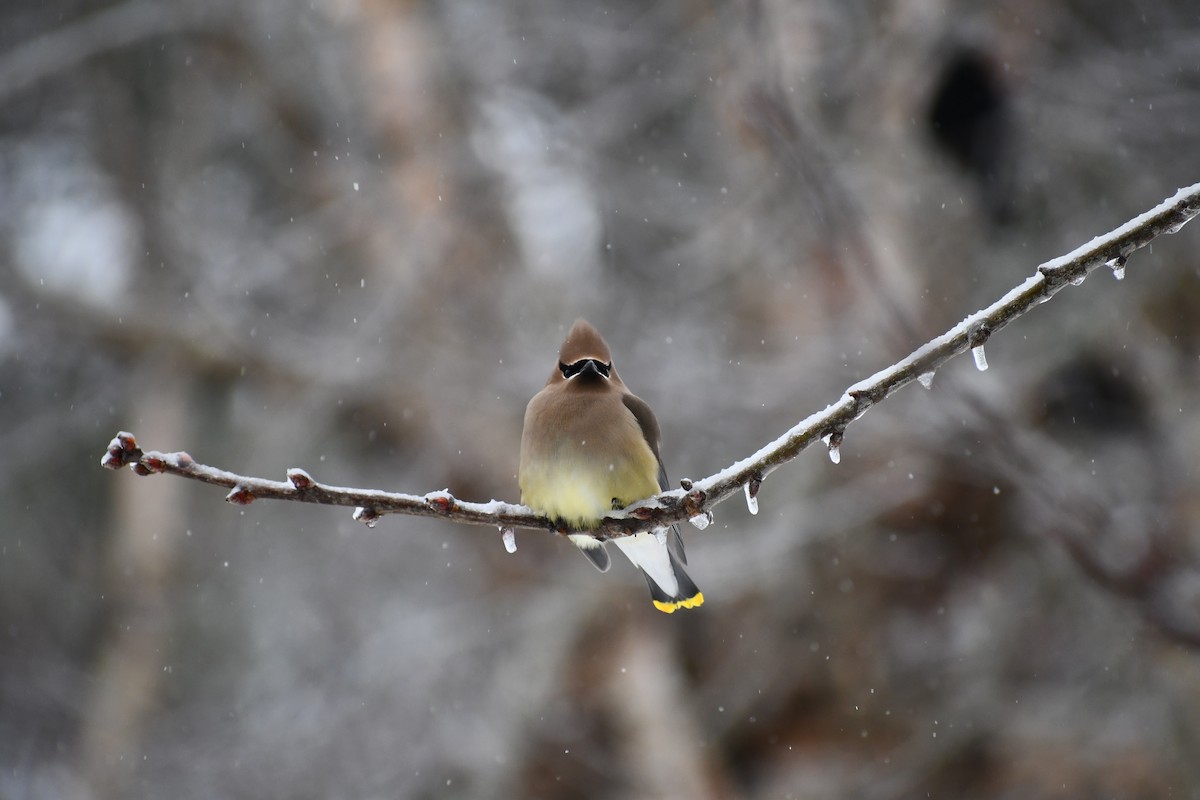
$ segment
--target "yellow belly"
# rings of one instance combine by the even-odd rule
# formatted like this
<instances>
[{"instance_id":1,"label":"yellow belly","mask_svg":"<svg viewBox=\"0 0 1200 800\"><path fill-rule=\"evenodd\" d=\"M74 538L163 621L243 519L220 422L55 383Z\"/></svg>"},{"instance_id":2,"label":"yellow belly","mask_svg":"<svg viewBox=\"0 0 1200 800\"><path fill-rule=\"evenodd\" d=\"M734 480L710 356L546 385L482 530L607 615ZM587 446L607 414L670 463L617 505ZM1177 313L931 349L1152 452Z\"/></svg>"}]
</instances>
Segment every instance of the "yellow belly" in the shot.
<instances>
[{"instance_id":1,"label":"yellow belly","mask_svg":"<svg viewBox=\"0 0 1200 800\"><path fill-rule=\"evenodd\" d=\"M521 502L553 519L559 519L581 530L586 530L596 524L612 510L614 498L622 506L659 492L658 463L647 445L642 445L643 452L635 452L632 458L594 458L600 454L568 449L542 461L528 458L521 468Z\"/></svg>"}]
</instances>

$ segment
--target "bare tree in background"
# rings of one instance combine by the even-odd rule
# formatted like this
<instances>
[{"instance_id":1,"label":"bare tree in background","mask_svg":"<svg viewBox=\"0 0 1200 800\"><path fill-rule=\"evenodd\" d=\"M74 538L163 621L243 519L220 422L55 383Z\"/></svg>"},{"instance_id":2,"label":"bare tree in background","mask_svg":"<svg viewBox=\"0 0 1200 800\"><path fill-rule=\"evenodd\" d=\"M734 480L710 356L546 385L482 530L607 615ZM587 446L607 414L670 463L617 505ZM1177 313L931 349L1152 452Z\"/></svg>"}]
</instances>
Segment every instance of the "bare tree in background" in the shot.
<instances>
[{"instance_id":1,"label":"bare tree in background","mask_svg":"<svg viewBox=\"0 0 1200 800\"><path fill-rule=\"evenodd\" d=\"M1197 783L1197 654L1169 633L1194 623L1196 534L1197 261L1184 236L1162 238L1123 283L1094 278L988 345L989 372L951 364L928 393L909 389L866 415L843 445L841 466L806 456L764 484L757 518L726 503L715 531L689 533L690 565L709 602L686 619L651 616L632 570L601 577L549 538L524 538L518 555L444 522L391 519L369 531L340 514L290 506L231 509L191 486L115 480L95 468L96 445L126 426L151 444L212 453L253 475L300 463L338 484L449 489L458 497L513 497L521 412L566 324L583 314L602 328L663 423L671 475L708 475L1015 285L1032 266L1124 221L1199 175L1198 21L1187 2L1094 6L783 3L429 3L59 3L9 2L0 13L0 435L9 457L0 462L0 795L78 797L346 796L617 797L1187 796Z\"/></svg>"}]
</instances>

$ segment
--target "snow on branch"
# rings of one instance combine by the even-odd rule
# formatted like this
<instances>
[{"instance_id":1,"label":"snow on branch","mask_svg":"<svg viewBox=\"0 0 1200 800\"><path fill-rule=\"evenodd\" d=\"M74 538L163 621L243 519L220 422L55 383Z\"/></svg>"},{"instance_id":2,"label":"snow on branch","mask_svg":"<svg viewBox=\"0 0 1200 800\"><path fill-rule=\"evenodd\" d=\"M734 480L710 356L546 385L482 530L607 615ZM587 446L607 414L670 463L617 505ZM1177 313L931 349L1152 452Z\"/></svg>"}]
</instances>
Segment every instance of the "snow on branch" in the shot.
<instances>
[{"instance_id":1,"label":"snow on branch","mask_svg":"<svg viewBox=\"0 0 1200 800\"><path fill-rule=\"evenodd\" d=\"M826 441L832 461L840 460L839 447L847 426L892 393L916 379L928 387L937 368L969 348L980 371L988 367L983 347L991 336L1068 285L1078 285L1094 270L1107 265L1118 280L1123 279L1128 256L1160 235L1174 233L1200 212L1200 184L1194 184L1134 219L1063 256L1039 265L1035 274L989 306L973 314L900 361L849 387L839 400L802 421L752 455L705 479L681 481L681 489L643 500L609 516L592 533L601 538L622 536L690 519L698 527L705 528L712 518L711 508L743 490L752 511L756 511L758 490L766 476L817 440ZM244 476L196 463L187 453L165 453L141 450L132 434L122 431L109 445L101 465L114 470L127 465L140 475L168 473L228 488L227 501L243 505L262 498L356 507L353 517L371 526L384 514L438 517L458 522L500 527L508 549L514 549L512 534L514 528L554 529L550 520L525 506L495 501L480 503L461 501L445 490L418 495L331 486L319 483L302 469L288 469L286 482Z\"/></svg>"}]
</instances>

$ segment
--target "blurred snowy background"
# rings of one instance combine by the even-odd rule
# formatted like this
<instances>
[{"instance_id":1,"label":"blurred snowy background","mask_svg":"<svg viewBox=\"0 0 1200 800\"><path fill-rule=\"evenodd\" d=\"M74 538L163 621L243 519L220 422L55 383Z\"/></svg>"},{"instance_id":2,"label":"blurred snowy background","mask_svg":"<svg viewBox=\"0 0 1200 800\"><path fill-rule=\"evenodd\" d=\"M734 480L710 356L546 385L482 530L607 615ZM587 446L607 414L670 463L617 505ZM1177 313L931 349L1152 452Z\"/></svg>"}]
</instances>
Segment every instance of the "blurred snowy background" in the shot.
<instances>
[{"instance_id":1,"label":"blurred snowy background","mask_svg":"<svg viewBox=\"0 0 1200 800\"><path fill-rule=\"evenodd\" d=\"M525 531L507 556L496 531L393 516L367 530L344 510L266 502L232 508L212 486L100 470L105 443L126 428L147 448L188 451L203 462L278 479L293 465L328 483L512 500L523 406L547 377L565 327L582 314L606 333L626 382L659 412L671 477L703 477L735 461L1064 253L1200 179L1200 16L1192 0L1125 2L695 2L154 0L7 0L0 9L0 465L0 798L895 798L1200 798L1200 255L1193 226L1135 255L1123 283L1099 272L989 342L987 373L961 358L939 373L931 391L910 386L850 428L838 467L816 448L767 479L758 517L729 501L706 532L684 531L705 608L668 617L650 607L642 579L622 561L601 577L565 541Z\"/></svg>"}]
</instances>

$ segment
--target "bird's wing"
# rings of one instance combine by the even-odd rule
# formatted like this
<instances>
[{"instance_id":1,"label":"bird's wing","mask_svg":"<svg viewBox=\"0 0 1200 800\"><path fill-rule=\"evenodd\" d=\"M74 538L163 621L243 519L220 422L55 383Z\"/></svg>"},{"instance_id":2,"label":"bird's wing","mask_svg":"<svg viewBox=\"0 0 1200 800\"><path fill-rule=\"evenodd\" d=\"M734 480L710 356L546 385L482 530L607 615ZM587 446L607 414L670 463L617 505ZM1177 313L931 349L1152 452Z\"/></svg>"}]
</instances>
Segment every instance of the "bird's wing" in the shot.
<instances>
[{"instance_id":1,"label":"bird's wing","mask_svg":"<svg viewBox=\"0 0 1200 800\"><path fill-rule=\"evenodd\" d=\"M643 436L657 460L659 468L658 480L661 491L669 491L671 487L660 452L661 433L657 419L647 403L637 396L626 392L622 398L625 406L631 411L639 425ZM686 554L678 525L672 525L669 540L673 551L682 564L687 564Z\"/></svg>"}]
</instances>

